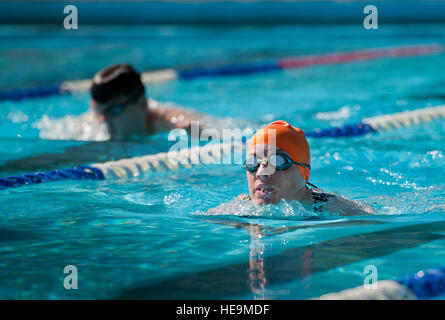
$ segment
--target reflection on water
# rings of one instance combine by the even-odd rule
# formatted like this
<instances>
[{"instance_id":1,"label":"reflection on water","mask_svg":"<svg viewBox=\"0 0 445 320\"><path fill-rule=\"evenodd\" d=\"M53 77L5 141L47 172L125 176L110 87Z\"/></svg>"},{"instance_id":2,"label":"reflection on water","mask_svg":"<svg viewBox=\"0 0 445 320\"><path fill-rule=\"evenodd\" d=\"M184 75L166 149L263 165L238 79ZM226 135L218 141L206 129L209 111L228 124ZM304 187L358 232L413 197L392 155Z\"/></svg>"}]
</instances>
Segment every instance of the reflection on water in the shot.
<instances>
[{"instance_id":1,"label":"reflection on water","mask_svg":"<svg viewBox=\"0 0 445 320\"><path fill-rule=\"evenodd\" d=\"M308 228L318 228L368 225L379 224L379 222L373 221L360 220L356 221L342 221L311 225L293 226L285 226L272 228L258 224L244 223L240 222L228 223L236 227L245 229L250 234L249 259L249 286L255 300L267 299L273 296L286 294L290 293L281 291L277 292L267 287L269 283L268 279L277 277L273 273L280 273L284 270L300 269L300 275L303 279L303 283L306 282L304 290L309 290L311 284L308 280L312 273L313 255L313 251L308 248L302 249L298 257L298 249L293 249L297 259L285 266L279 266L280 271L276 270L279 264L287 261L283 260L276 260L272 261L265 259L267 252L267 247L262 238ZM281 247L286 248L285 242ZM225 223L220 221L216 221L216 223Z\"/></svg>"},{"instance_id":2,"label":"reflection on water","mask_svg":"<svg viewBox=\"0 0 445 320\"><path fill-rule=\"evenodd\" d=\"M266 276L264 266L264 257L265 245L261 241L260 226L256 225L248 225L248 231L250 235L249 269L249 281L250 289L255 295L255 299L264 299L264 290L267 283L266 280Z\"/></svg>"},{"instance_id":3,"label":"reflection on water","mask_svg":"<svg viewBox=\"0 0 445 320\"><path fill-rule=\"evenodd\" d=\"M267 287L269 284L269 279L274 279L274 272L281 272L285 270L299 269L301 270L300 274L302 278L310 277L311 273L312 253L311 249L303 249L297 256L297 261L290 261L289 264L280 267L281 271L275 270L276 266L268 260L266 260L267 248L265 243L261 240L264 235L262 226L250 224L246 229L250 235L249 268L249 286L255 300L262 300L270 298L271 295L281 294L286 294L289 292L275 292ZM304 288L309 290L309 287Z\"/></svg>"},{"instance_id":4,"label":"reflection on water","mask_svg":"<svg viewBox=\"0 0 445 320\"><path fill-rule=\"evenodd\" d=\"M124 299L142 298L147 299L220 299L252 293L258 299L269 298L282 293L273 291L274 286L300 279L305 279L309 281L304 285L309 288L311 275L332 269L369 259L380 257L403 250L416 247L437 240L444 239L445 222L436 222L393 228L388 228L380 231L348 236L297 247L288 247L285 243L281 244L277 254L277 248L268 253L267 244L261 236L262 231L260 226L252 225L245 226L250 235L249 254L247 262L230 265L173 278L155 283L151 282L123 292L117 297ZM350 221L352 226L356 221Z\"/></svg>"}]
</instances>

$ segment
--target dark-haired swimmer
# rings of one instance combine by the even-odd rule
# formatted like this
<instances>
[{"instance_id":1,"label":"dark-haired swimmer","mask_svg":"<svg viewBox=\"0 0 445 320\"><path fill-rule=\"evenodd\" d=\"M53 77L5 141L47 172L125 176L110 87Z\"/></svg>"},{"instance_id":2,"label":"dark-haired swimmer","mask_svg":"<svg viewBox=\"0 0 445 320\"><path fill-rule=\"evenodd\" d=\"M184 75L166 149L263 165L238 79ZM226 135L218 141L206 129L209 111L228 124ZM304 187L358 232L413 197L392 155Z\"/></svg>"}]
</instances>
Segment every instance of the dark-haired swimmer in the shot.
<instances>
[{"instance_id":1,"label":"dark-haired swimmer","mask_svg":"<svg viewBox=\"0 0 445 320\"><path fill-rule=\"evenodd\" d=\"M257 205L272 204L277 204L283 199L287 201L297 201L307 208L312 208L316 213L325 211L333 214L346 215L357 215L374 213L371 208L363 208L354 202L332 194L324 193L319 189L308 182L311 170L310 163L310 150L304 132L283 121L275 121L258 131L249 142L248 153L244 166L246 171L249 193L238 196L237 201L251 201ZM217 212L219 207L209 210L209 213ZM314 187L310 189L307 185Z\"/></svg>"},{"instance_id":2,"label":"dark-haired swimmer","mask_svg":"<svg viewBox=\"0 0 445 320\"><path fill-rule=\"evenodd\" d=\"M192 121L203 120L203 115L192 111L181 108L150 108L145 94L145 88L141 80L140 74L128 64L119 64L107 67L99 71L92 80L90 105L98 116L99 121L104 122L108 130L111 140L118 140L126 139L132 136L151 134L166 131L177 128L189 130Z\"/></svg>"},{"instance_id":3,"label":"dark-haired swimmer","mask_svg":"<svg viewBox=\"0 0 445 320\"><path fill-rule=\"evenodd\" d=\"M94 116L82 117L88 113L81 116L76 120L105 123L108 134L111 141L103 142L90 141L84 145L68 147L61 152L60 148L54 152L35 155L19 159L12 160L0 165L0 172L16 173L22 171L48 170L70 166L84 165L87 163L96 162L100 159L105 160L115 159L116 153L125 158L132 156L126 153L129 146L136 141L143 143L140 139L130 139L136 137L163 132L178 128L189 131L192 121L199 121L199 130L212 118L196 112L179 107L157 107L148 105L144 86L139 73L128 64L119 64L107 67L97 72L92 80L90 105ZM83 127L79 125L79 131Z\"/></svg>"}]
</instances>

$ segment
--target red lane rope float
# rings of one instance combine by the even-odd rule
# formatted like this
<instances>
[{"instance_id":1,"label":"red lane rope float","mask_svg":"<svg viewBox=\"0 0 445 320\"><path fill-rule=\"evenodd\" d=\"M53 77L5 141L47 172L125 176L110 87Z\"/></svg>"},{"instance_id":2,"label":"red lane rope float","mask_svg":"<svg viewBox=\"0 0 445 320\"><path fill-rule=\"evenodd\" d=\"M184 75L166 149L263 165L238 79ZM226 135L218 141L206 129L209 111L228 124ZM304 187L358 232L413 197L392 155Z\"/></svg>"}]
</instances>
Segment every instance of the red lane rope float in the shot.
<instances>
[{"instance_id":1,"label":"red lane rope float","mask_svg":"<svg viewBox=\"0 0 445 320\"><path fill-rule=\"evenodd\" d=\"M291 58L287 58L278 60L278 66L283 69L296 68L303 67L326 64L331 64L367 60L388 57L401 57L421 55L438 53L444 51L444 45L432 44L434 45L422 45L407 47L378 49L350 52L327 54L315 55Z\"/></svg>"}]
</instances>

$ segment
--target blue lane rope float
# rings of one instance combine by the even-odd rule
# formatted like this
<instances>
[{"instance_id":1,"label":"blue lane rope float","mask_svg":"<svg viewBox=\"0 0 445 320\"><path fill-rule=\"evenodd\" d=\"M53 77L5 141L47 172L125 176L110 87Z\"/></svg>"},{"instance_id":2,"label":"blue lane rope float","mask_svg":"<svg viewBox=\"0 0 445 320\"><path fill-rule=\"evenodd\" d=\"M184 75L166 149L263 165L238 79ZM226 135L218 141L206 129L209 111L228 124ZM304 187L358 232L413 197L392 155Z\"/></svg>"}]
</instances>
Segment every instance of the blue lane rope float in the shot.
<instances>
[{"instance_id":1,"label":"blue lane rope float","mask_svg":"<svg viewBox=\"0 0 445 320\"><path fill-rule=\"evenodd\" d=\"M317 138L328 137L350 137L364 135L371 133L376 131L372 126L366 123L359 123L355 124L352 124L335 127L333 127L322 129L316 129L310 132L306 132L306 136L311 137Z\"/></svg>"},{"instance_id":2,"label":"blue lane rope float","mask_svg":"<svg viewBox=\"0 0 445 320\"><path fill-rule=\"evenodd\" d=\"M431 269L423 271L420 271L413 275L397 279L396 281L413 292L419 299L429 299L437 297L445 294L445 266L437 269Z\"/></svg>"},{"instance_id":3,"label":"blue lane rope float","mask_svg":"<svg viewBox=\"0 0 445 320\"><path fill-rule=\"evenodd\" d=\"M5 101L10 100L17 101L27 99L58 95L70 93L69 89L64 89L59 85L50 85L48 86L43 86L31 88L23 89L16 89L10 90L0 91L0 101Z\"/></svg>"},{"instance_id":4,"label":"blue lane rope float","mask_svg":"<svg viewBox=\"0 0 445 320\"><path fill-rule=\"evenodd\" d=\"M92 164L88 167L79 167L68 169L19 175L0 179L0 188L8 188L56 180L75 179L82 179L99 180L115 178L128 178L137 177L150 172L167 171L182 168L189 168L193 165L229 163L232 161L224 162L225 158L234 155L242 155L245 150L246 139L229 143L211 143L204 146L178 150L109 162ZM439 119L445 119L445 105L434 107L426 108L386 115L363 119L360 123L325 129L318 129L305 133L309 137L317 138L328 137L350 137L408 126Z\"/></svg>"},{"instance_id":5,"label":"blue lane rope float","mask_svg":"<svg viewBox=\"0 0 445 320\"><path fill-rule=\"evenodd\" d=\"M146 84L177 80L177 79L188 80L203 77L217 76L244 75L289 69L306 67L320 65L351 62L368 60L380 58L399 58L404 57L439 53L444 51L445 46L438 44L429 44L427 45L405 46L335 53L301 56L267 61L225 65L221 66L179 70L169 69L145 72L141 73L142 81ZM91 80L65 81L58 85L0 91L0 101L13 100L19 100L66 94L87 91L91 85Z\"/></svg>"},{"instance_id":6,"label":"blue lane rope float","mask_svg":"<svg viewBox=\"0 0 445 320\"><path fill-rule=\"evenodd\" d=\"M183 79L187 80L202 77L218 76L241 75L245 75L249 74L260 73L282 69L281 68L278 61L266 61L266 62L235 64L226 66L212 67L203 68L187 70L181 70L177 71L177 75L179 79Z\"/></svg>"},{"instance_id":7,"label":"blue lane rope float","mask_svg":"<svg viewBox=\"0 0 445 320\"><path fill-rule=\"evenodd\" d=\"M104 180L105 178L101 170L94 167L84 166L79 166L79 167L40 172L29 174L25 174L7 177L5 178L0 178L0 189L3 188L19 187L19 186L36 184L50 181L65 180L79 180L83 179L90 180Z\"/></svg>"},{"instance_id":8,"label":"blue lane rope float","mask_svg":"<svg viewBox=\"0 0 445 320\"><path fill-rule=\"evenodd\" d=\"M445 267L418 271L414 274L392 280L386 280L377 282L377 288L365 288L362 286L350 289L344 290L340 292L325 294L316 299L325 300L423 300L436 298L445 295Z\"/></svg>"}]
</instances>

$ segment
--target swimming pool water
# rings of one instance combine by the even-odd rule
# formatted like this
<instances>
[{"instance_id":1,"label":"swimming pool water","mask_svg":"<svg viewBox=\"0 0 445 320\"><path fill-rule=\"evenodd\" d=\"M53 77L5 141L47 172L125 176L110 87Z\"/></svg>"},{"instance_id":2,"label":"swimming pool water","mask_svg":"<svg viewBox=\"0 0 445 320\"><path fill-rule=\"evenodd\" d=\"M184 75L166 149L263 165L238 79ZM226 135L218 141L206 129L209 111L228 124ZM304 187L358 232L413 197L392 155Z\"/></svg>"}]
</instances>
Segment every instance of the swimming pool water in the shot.
<instances>
[{"instance_id":1,"label":"swimming pool water","mask_svg":"<svg viewBox=\"0 0 445 320\"><path fill-rule=\"evenodd\" d=\"M433 122L357 138L309 139L313 167L310 181L323 189L372 205L378 215L354 217L328 217L317 220L277 213L272 216L241 216L230 213L210 217L203 212L248 191L242 166L205 166L173 172L158 173L131 180L81 181L63 181L0 191L0 298L11 299L187 298L246 299L305 299L362 285L365 265L376 265L379 280L395 278L424 269L442 266L445 256L445 189L443 169L445 165L445 122ZM112 26L85 26L72 33L56 26L0 26L0 90L90 77L106 64L128 61L140 70L189 67L398 45L445 42L445 25L381 26L378 31L366 31L360 26L193 27L175 26L144 27ZM161 102L170 102L216 116L230 118L230 126L248 125L255 128L274 119L284 119L305 130L357 122L366 117L443 104L445 97L445 53L425 56L375 60L298 69L239 77L215 77L147 86L148 95ZM88 97L88 93L15 102L0 102L0 176L42 169L53 169L166 151L171 144L163 134L149 137L140 142L95 142L85 147L68 128L56 125L66 117L79 115L88 110ZM74 264L78 269L78 290L65 290L63 267ZM48 126L39 130L42 119L47 119ZM47 140L60 135L70 140Z\"/></svg>"}]
</instances>

